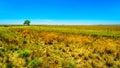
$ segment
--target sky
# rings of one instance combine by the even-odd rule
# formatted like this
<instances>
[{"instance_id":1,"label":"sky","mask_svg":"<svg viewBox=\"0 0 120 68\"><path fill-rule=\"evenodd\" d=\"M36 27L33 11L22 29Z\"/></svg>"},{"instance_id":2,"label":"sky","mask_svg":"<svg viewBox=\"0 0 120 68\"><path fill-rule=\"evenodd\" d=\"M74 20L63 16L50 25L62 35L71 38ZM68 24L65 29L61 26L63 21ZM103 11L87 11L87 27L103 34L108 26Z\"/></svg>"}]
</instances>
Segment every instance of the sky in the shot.
<instances>
[{"instance_id":1,"label":"sky","mask_svg":"<svg viewBox=\"0 0 120 68\"><path fill-rule=\"evenodd\" d=\"M31 21L31 24L120 24L120 0L0 0L0 24L23 24L24 20L28 19L29 20Z\"/></svg>"}]
</instances>

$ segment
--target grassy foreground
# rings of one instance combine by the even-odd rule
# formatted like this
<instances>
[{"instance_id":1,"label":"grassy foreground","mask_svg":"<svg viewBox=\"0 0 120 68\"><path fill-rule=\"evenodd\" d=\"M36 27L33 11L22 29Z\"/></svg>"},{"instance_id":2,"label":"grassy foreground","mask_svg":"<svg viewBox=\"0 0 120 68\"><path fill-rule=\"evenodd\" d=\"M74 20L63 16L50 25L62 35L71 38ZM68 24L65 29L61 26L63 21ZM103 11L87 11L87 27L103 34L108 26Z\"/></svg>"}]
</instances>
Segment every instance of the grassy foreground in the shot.
<instances>
[{"instance_id":1,"label":"grassy foreground","mask_svg":"<svg viewBox=\"0 0 120 68\"><path fill-rule=\"evenodd\" d=\"M116 68L120 68L120 26L108 26L110 25L102 26L56 26L52 25L54 26L11 26L7 27L1 26L0 29L0 68L9 68L7 67L14 68L25 68L23 67L32 68L94 68L92 67L99 68L110 68L108 67Z\"/></svg>"}]
</instances>

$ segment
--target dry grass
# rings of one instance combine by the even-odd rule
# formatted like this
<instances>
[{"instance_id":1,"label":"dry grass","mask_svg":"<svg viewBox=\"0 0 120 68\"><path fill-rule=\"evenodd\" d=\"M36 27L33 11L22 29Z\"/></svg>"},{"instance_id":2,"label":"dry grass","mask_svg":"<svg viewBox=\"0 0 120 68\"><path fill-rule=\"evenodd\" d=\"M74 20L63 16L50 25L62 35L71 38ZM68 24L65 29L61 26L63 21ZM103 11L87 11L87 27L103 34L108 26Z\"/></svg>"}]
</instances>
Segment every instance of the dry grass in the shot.
<instances>
[{"instance_id":1,"label":"dry grass","mask_svg":"<svg viewBox=\"0 0 120 68\"><path fill-rule=\"evenodd\" d=\"M1 28L4 30L0 30L1 31L0 36L0 67L2 68L13 67L20 68L25 67L29 67L54 68L94 68L92 67L101 68L108 68L110 67L115 68L119 68L120 66L120 39L119 37L115 38L98 36L94 36L77 34L65 33L49 31L43 31L37 30L32 28L32 30L27 28L17 28L9 27L8 29L6 28ZM8 41L8 42L6 41L7 39Z\"/></svg>"}]
</instances>

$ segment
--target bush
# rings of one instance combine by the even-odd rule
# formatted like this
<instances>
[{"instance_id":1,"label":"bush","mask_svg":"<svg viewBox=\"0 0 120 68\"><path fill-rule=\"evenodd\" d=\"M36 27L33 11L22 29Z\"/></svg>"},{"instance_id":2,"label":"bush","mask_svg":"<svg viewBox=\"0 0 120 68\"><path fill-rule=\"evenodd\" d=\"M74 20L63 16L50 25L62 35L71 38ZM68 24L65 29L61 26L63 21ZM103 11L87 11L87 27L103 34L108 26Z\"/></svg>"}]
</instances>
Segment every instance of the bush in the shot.
<instances>
[{"instance_id":1,"label":"bush","mask_svg":"<svg viewBox=\"0 0 120 68\"><path fill-rule=\"evenodd\" d=\"M11 50L15 51L13 50L18 50L19 48L19 46L13 46L12 45Z\"/></svg>"},{"instance_id":2,"label":"bush","mask_svg":"<svg viewBox=\"0 0 120 68\"><path fill-rule=\"evenodd\" d=\"M42 58L36 58L34 59L30 61L29 60L28 67L31 68L37 68L38 65L41 65L42 61Z\"/></svg>"},{"instance_id":3,"label":"bush","mask_svg":"<svg viewBox=\"0 0 120 68\"><path fill-rule=\"evenodd\" d=\"M67 59L63 60L62 64L62 68L75 68L75 61L73 59L69 60L65 60Z\"/></svg>"},{"instance_id":4,"label":"bush","mask_svg":"<svg viewBox=\"0 0 120 68\"><path fill-rule=\"evenodd\" d=\"M68 65L68 68L75 68L75 62L74 61L70 61Z\"/></svg>"},{"instance_id":5,"label":"bush","mask_svg":"<svg viewBox=\"0 0 120 68\"><path fill-rule=\"evenodd\" d=\"M28 57L31 53L31 51L26 49L25 49L21 51L18 51L18 56L21 57Z\"/></svg>"}]
</instances>

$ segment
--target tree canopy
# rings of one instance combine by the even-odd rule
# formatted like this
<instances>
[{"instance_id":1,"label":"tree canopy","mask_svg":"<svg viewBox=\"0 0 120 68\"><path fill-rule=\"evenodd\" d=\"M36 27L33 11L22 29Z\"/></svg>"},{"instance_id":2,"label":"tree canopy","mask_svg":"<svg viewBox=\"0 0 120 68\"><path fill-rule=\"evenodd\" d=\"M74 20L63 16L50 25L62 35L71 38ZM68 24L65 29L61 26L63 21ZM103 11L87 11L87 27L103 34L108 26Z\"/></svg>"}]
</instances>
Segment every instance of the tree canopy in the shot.
<instances>
[{"instance_id":1,"label":"tree canopy","mask_svg":"<svg viewBox=\"0 0 120 68\"><path fill-rule=\"evenodd\" d=\"M24 23L24 25L28 25L29 27L30 23L30 20L25 20Z\"/></svg>"}]
</instances>

